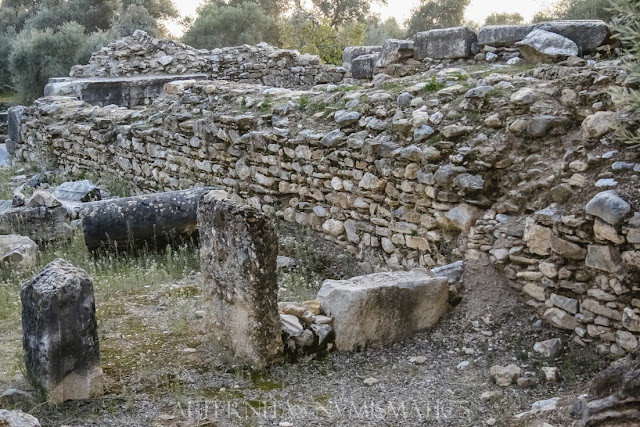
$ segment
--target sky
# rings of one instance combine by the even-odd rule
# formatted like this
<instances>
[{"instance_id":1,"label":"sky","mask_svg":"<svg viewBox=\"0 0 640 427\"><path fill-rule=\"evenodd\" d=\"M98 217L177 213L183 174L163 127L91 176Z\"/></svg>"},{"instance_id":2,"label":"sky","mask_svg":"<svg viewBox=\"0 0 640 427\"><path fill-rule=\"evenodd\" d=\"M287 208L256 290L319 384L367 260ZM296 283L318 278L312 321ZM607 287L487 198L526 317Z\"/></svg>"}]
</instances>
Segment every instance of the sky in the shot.
<instances>
[{"instance_id":1,"label":"sky","mask_svg":"<svg viewBox=\"0 0 640 427\"><path fill-rule=\"evenodd\" d=\"M530 21L535 13L552 5L559 0L472 0L465 12L465 19L473 21L482 24L487 16L494 12L506 12L511 13L518 12L524 17L525 21ZM420 4L420 0L387 0L387 5L383 6L374 2L372 6L373 11L379 14L384 19L394 16L401 25L410 15L413 8ZM203 0L174 0L174 3L183 16L195 16L196 9ZM179 29L172 26L171 30L178 35Z\"/></svg>"}]
</instances>

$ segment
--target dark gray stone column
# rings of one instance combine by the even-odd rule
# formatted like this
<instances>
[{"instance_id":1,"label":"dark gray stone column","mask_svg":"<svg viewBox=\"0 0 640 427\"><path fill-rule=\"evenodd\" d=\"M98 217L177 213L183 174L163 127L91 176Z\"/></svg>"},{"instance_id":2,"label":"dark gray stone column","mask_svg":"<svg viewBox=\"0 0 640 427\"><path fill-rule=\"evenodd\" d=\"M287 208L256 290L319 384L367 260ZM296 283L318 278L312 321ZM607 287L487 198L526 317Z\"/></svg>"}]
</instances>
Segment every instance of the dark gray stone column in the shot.
<instances>
[{"instance_id":1,"label":"dark gray stone column","mask_svg":"<svg viewBox=\"0 0 640 427\"><path fill-rule=\"evenodd\" d=\"M27 373L35 385L46 392L50 401L57 402L74 399L88 399L101 395L103 391L102 374L92 281L85 271L77 268L63 259L55 259L30 280L24 283L21 290L23 337L23 343Z\"/></svg>"}]
</instances>

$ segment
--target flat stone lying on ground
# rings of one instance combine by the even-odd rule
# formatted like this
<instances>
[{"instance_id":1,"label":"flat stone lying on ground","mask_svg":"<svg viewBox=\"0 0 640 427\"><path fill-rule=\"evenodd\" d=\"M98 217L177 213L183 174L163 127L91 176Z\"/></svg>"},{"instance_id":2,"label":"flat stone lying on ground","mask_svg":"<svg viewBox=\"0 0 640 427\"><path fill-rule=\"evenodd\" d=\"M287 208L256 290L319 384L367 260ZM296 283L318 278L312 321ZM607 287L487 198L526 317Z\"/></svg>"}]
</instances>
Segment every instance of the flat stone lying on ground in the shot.
<instances>
[{"instance_id":1,"label":"flat stone lying on ground","mask_svg":"<svg viewBox=\"0 0 640 427\"><path fill-rule=\"evenodd\" d=\"M86 272L61 259L56 259L23 285L21 290L23 341L27 374L32 382L45 391L50 401L61 402L72 399L87 399L99 396L103 393L102 372L100 365L100 353L92 282Z\"/></svg>"},{"instance_id":2,"label":"flat stone lying on ground","mask_svg":"<svg viewBox=\"0 0 640 427\"><path fill-rule=\"evenodd\" d=\"M56 199L74 202L84 202L97 201L101 200L101 193L99 188L89 180L82 180L78 181L66 182L56 187L52 194Z\"/></svg>"},{"instance_id":3,"label":"flat stone lying on ground","mask_svg":"<svg viewBox=\"0 0 640 427\"><path fill-rule=\"evenodd\" d=\"M211 330L223 346L231 350L238 360L259 370L282 357L283 347L281 332L281 322L278 310L277 295L278 290L276 268L276 260L278 252L278 239L272 222L266 215L253 207L236 204L226 200L217 192L210 192L200 199L197 216L201 242L201 267L203 274L203 292L205 305L208 310Z\"/></svg>"},{"instance_id":4,"label":"flat stone lying on ground","mask_svg":"<svg viewBox=\"0 0 640 427\"><path fill-rule=\"evenodd\" d=\"M25 413L21 411L11 411L3 409L0 409L0 426L5 427L40 427L41 425L38 419L29 414Z\"/></svg>"},{"instance_id":5,"label":"flat stone lying on ground","mask_svg":"<svg viewBox=\"0 0 640 427\"><path fill-rule=\"evenodd\" d=\"M445 312L448 305L448 283L445 277L433 277L427 274L416 272L395 272L391 273L377 273L344 280L325 280L316 298L322 303L323 311L334 319L333 323L337 349L341 351L352 351L372 346L389 344L433 327Z\"/></svg>"}]
</instances>

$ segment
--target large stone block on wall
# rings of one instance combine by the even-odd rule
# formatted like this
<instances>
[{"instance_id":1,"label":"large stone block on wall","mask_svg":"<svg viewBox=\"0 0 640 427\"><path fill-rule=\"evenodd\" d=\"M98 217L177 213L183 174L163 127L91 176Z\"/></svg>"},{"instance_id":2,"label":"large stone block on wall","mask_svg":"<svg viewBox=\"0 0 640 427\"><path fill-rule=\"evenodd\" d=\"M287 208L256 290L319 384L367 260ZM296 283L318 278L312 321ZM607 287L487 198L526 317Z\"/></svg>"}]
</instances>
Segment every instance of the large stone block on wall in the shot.
<instances>
[{"instance_id":1,"label":"large stone block on wall","mask_svg":"<svg viewBox=\"0 0 640 427\"><path fill-rule=\"evenodd\" d=\"M378 54L369 54L365 55L362 55L356 58L352 61L351 68L351 73L353 78L358 79L372 79L374 74L375 64Z\"/></svg>"},{"instance_id":2,"label":"large stone block on wall","mask_svg":"<svg viewBox=\"0 0 640 427\"><path fill-rule=\"evenodd\" d=\"M477 35L473 30L465 26L450 28L436 29L418 33L414 36L414 59L418 60L422 60L426 58L437 59L451 59L466 58L471 56L471 44L477 41Z\"/></svg>"},{"instance_id":3,"label":"large stone block on wall","mask_svg":"<svg viewBox=\"0 0 640 427\"><path fill-rule=\"evenodd\" d=\"M336 347L342 351L352 351L372 346L389 344L433 327L447 310L448 298L448 281L446 277L433 277L424 273L412 272L394 272L390 273L379 273L356 277L346 280L325 280L317 296L325 313L334 319L333 325L336 336Z\"/></svg>"},{"instance_id":4,"label":"large stone block on wall","mask_svg":"<svg viewBox=\"0 0 640 427\"><path fill-rule=\"evenodd\" d=\"M571 40L576 43L582 53L588 53L593 51L598 47L608 42L611 32L607 24L601 20L567 20L563 21L556 21L544 22L536 24L535 28L558 34Z\"/></svg>"},{"instance_id":5,"label":"large stone block on wall","mask_svg":"<svg viewBox=\"0 0 640 427\"><path fill-rule=\"evenodd\" d=\"M363 55L373 54L377 56L380 52L382 50L382 46L351 46L347 47L343 50L342 63L342 67L347 70L351 71L352 64L353 60Z\"/></svg>"},{"instance_id":6,"label":"large stone block on wall","mask_svg":"<svg viewBox=\"0 0 640 427\"><path fill-rule=\"evenodd\" d=\"M203 293L211 330L224 347L229 349L240 361L258 370L281 358L283 350L280 319L277 304L277 291L276 261L278 250L278 239L272 222L266 215L253 207L240 205L224 200L215 191L201 197L198 209L198 225L201 242L201 268L204 276Z\"/></svg>"},{"instance_id":7,"label":"large stone block on wall","mask_svg":"<svg viewBox=\"0 0 640 427\"><path fill-rule=\"evenodd\" d=\"M477 35L479 44L497 47L505 47L514 45L515 43L524 39L535 27L534 25L490 25L488 26L484 26L479 29Z\"/></svg>"},{"instance_id":8,"label":"large stone block on wall","mask_svg":"<svg viewBox=\"0 0 640 427\"><path fill-rule=\"evenodd\" d=\"M392 64L399 63L408 58L414 57L414 42L411 40L407 40L389 39L383 44L382 49L375 63L375 67L380 68L386 67Z\"/></svg>"},{"instance_id":9,"label":"large stone block on wall","mask_svg":"<svg viewBox=\"0 0 640 427\"><path fill-rule=\"evenodd\" d=\"M62 259L55 259L30 280L24 283L21 290L23 339L26 369L30 379L47 393L50 401L57 402L74 399L88 399L101 395L103 390L94 297L92 281L85 271L79 269Z\"/></svg>"}]
</instances>

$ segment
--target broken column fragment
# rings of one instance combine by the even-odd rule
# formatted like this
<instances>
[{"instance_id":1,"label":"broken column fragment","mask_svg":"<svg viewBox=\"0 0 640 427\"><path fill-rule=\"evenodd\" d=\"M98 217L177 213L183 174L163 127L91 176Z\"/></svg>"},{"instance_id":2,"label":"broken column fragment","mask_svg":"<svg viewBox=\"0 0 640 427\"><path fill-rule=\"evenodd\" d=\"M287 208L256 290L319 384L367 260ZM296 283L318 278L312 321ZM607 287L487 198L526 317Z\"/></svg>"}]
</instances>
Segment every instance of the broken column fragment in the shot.
<instances>
[{"instance_id":1,"label":"broken column fragment","mask_svg":"<svg viewBox=\"0 0 640 427\"><path fill-rule=\"evenodd\" d=\"M23 338L26 368L29 377L35 386L43 390L51 402L62 402L66 400L88 399L101 395L103 391L102 374L92 281L85 271L77 268L63 259L56 259L23 285L21 291Z\"/></svg>"},{"instance_id":2,"label":"broken column fragment","mask_svg":"<svg viewBox=\"0 0 640 427\"><path fill-rule=\"evenodd\" d=\"M83 231L86 245L89 250L93 251L102 247L109 248L116 247L120 249L133 248L139 248L145 245L163 248L169 243L179 242L192 236L197 236L197 218L196 213L199 198L212 189L191 189L186 190L158 193L139 196L86 203L81 212Z\"/></svg>"},{"instance_id":3,"label":"broken column fragment","mask_svg":"<svg viewBox=\"0 0 640 427\"><path fill-rule=\"evenodd\" d=\"M201 242L201 267L204 277L203 292L212 330L220 342L242 361L256 369L261 369L282 357L283 347L277 301L277 286L276 263L278 248L278 240L273 224L266 215L254 208L233 203L219 197L219 192L211 192L201 198L198 208L198 225Z\"/></svg>"}]
</instances>

